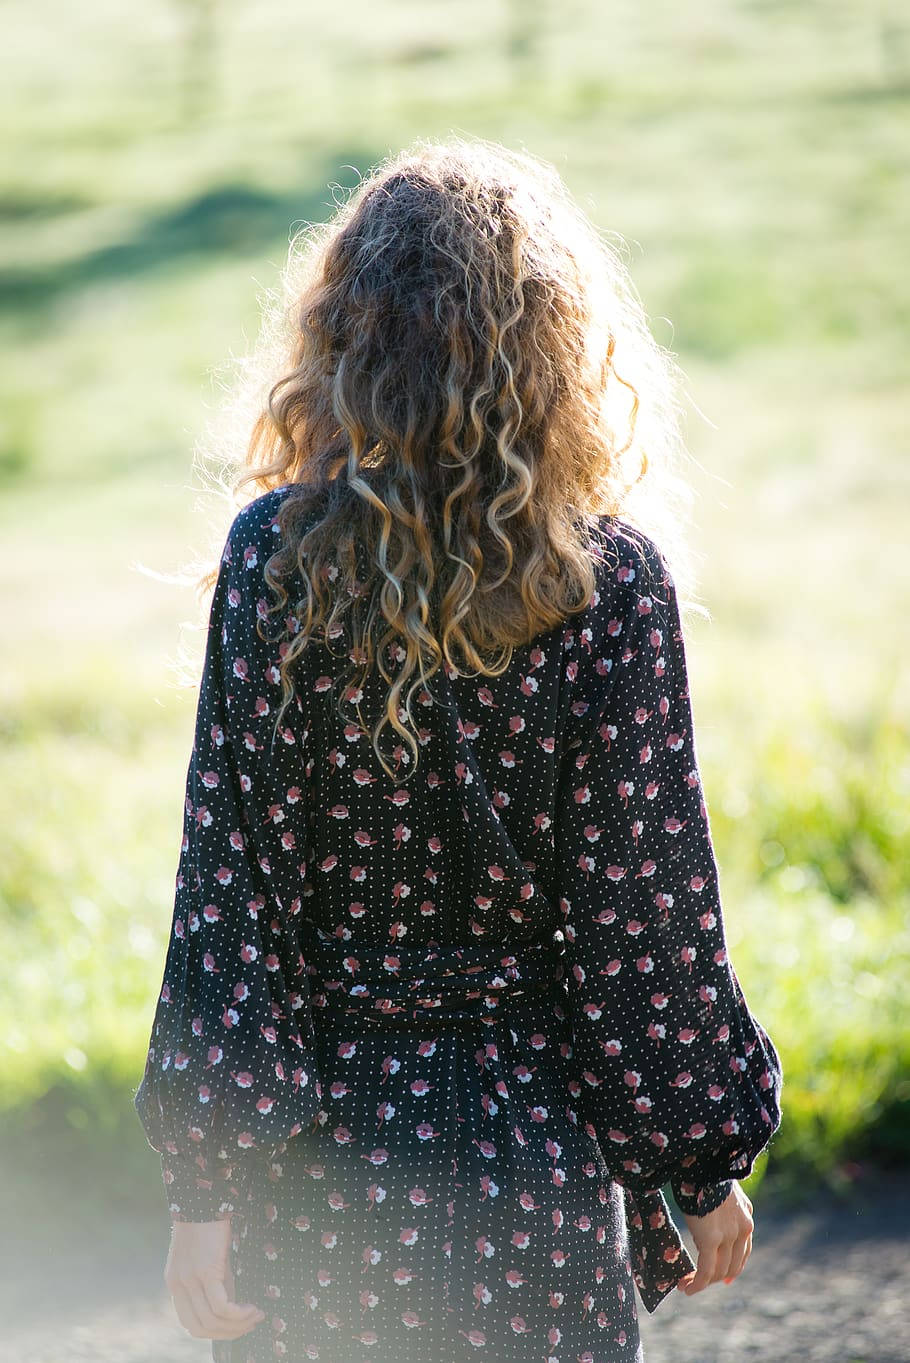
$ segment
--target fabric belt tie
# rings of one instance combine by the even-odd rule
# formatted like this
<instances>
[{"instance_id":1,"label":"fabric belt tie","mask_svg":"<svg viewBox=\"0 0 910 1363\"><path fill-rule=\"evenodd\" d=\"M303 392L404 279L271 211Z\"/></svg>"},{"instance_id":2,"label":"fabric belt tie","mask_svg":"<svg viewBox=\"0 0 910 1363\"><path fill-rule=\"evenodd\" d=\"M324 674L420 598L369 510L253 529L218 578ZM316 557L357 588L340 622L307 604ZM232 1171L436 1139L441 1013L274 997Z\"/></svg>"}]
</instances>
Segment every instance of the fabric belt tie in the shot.
<instances>
[{"instance_id":1,"label":"fabric belt tie","mask_svg":"<svg viewBox=\"0 0 910 1363\"><path fill-rule=\"evenodd\" d=\"M530 941L511 943L511 950L485 942L465 944L365 950L324 932L307 919L301 927L301 948L307 961L313 1016L330 1026L353 1021L360 1025L407 1028L491 1024L508 1019L510 1011L524 1002L553 994L555 1007L566 1004L564 940L559 930ZM653 1312L678 1279L695 1268L663 1193L657 1189L635 1193L624 1187L624 1208L637 1285L647 1312Z\"/></svg>"},{"instance_id":2,"label":"fabric belt tie","mask_svg":"<svg viewBox=\"0 0 910 1363\"><path fill-rule=\"evenodd\" d=\"M301 929L301 947L308 964L313 1015L332 1024L352 1019L382 1026L403 1027L496 1023L523 1002L551 994L565 997L563 957L566 945L558 929L530 941L494 944L486 942L365 949L324 932L307 919Z\"/></svg>"}]
</instances>

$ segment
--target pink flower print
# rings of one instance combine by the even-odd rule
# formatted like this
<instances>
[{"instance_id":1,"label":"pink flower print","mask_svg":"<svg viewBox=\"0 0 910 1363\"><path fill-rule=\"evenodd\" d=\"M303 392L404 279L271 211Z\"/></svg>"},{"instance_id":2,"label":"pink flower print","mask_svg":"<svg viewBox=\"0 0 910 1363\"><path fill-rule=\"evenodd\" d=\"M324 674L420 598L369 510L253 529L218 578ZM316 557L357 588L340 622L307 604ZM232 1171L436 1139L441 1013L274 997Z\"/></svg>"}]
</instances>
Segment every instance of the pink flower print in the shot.
<instances>
[{"instance_id":1,"label":"pink flower print","mask_svg":"<svg viewBox=\"0 0 910 1363\"><path fill-rule=\"evenodd\" d=\"M499 1193L499 1187L489 1175L484 1175L479 1179L479 1184L481 1191L481 1202L486 1201L488 1197L493 1198L497 1197Z\"/></svg>"},{"instance_id":2,"label":"pink flower print","mask_svg":"<svg viewBox=\"0 0 910 1363\"><path fill-rule=\"evenodd\" d=\"M483 1347L486 1343L486 1335L481 1331L473 1329L468 1331L459 1329L458 1333L464 1337L470 1344L476 1348Z\"/></svg>"},{"instance_id":3,"label":"pink flower print","mask_svg":"<svg viewBox=\"0 0 910 1363\"><path fill-rule=\"evenodd\" d=\"M498 1112L499 1108L492 1096L484 1092L481 1098L481 1106L485 1116L493 1116Z\"/></svg>"},{"instance_id":4,"label":"pink flower print","mask_svg":"<svg viewBox=\"0 0 910 1363\"><path fill-rule=\"evenodd\" d=\"M703 1002L707 1004L707 1009L709 1016L717 998L717 988L707 985L700 985L698 993L699 999Z\"/></svg>"},{"instance_id":5,"label":"pink flower print","mask_svg":"<svg viewBox=\"0 0 910 1363\"><path fill-rule=\"evenodd\" d=\"M243 682L249 680L249 669L246 660L242 657L235 657L232 668L232 675Z\"/></svg>"},{"instance_id":6,"label":"pink flower print","mask_svg":"<svg viewBox=\"0 0 910 1363\"><path fill-rule=\"evenodd\" d=\"M585 872L587 879L593 873L596 863L594 858L581 854L578 858L576 863L577 867Z\"/></svg>"},{"instance_id":7,"label":"pink flower print","mask_svg":"<svg viewBox=\"0 0 910 1363\"><path fill-rule=\"evenodd\" d=\"M391 1103L383 1102L377 1106L377 1129L380 1129L386 1121L390 1120L395 1115L396 1109Z\"/></svg>"},{"instance_id":8,"label":"pink flower print","mask_svg":"<svg viewBox=\"0 0 910 1363\"><path fill-rule=\"evenodd\" d=\"M212 770L201 773L200 780L203 788L210 791L218 789L221 780L220 775L217 771ZM208 807L200 806L197 812L197 824L201 827L210 827L212 820Z\"/></svg>"}]
</instances>

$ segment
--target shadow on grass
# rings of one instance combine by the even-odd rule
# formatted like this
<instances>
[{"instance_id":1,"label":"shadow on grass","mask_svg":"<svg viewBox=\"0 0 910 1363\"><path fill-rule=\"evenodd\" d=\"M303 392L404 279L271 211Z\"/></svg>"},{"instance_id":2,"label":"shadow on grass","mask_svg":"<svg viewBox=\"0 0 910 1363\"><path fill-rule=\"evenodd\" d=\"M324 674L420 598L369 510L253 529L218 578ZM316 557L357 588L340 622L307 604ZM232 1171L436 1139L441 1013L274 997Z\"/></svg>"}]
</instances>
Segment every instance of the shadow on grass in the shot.
<instances>
[{"instance_id":1,"label":"shadow on grass","mask_svg":"<svg viewBox=\"0 0 910 1363\"><path fill-rule=\"evenodd\" d=\"M367 148L355 148L324 159L322 173L307 173L308 186L299 192L280 193L246 183L230 182L210 188L190 200L150 216L138 225L130 239L109 244L70 260L23 271L0 270L0 307L8 312L42 310L73 291L174 267L204 257L252 254L279 240L287 241L292 231L305 222L322 222L334 208L328 185L337 183L344 189L354 186L377 157Z\"/></svg>"}]
</instances>

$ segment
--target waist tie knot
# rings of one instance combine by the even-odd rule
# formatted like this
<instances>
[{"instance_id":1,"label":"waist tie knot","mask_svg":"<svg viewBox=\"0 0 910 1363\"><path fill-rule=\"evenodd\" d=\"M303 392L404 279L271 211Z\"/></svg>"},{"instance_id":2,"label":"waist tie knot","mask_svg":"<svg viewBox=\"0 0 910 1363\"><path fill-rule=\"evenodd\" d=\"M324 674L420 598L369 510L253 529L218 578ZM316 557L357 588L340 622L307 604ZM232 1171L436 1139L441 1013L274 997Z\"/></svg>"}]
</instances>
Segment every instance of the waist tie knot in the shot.
<instances>
[{"instance_id":1,"label":"waist tie knot","mask_svg":"<svg viewBox=\"0 0 910 1363\"><path fill-rule=\"evenodd\" d=\"M302 926L301 946L309 972L313 1017L332 1023L357 1020L382 1026L451 1025L480 1022L494 1024L520 1003L552 993L557 1002L564 989L564 938L557 929L531 940L509 943L425 944L413 947L365 948L323 932L308 919Z\"/></svg>"}]
</instances>

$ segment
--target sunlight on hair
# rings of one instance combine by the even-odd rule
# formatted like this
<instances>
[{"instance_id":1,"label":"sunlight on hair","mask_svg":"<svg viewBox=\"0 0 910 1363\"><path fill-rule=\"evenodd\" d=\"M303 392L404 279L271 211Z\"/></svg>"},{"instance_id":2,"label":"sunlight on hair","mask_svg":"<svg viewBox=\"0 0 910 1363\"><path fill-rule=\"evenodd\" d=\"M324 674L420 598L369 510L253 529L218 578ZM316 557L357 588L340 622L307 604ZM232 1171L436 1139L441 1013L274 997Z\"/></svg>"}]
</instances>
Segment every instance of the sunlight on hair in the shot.
<instances>
[{"instance_id":1,"label":"sunlight on hair","mask_svg":"<svg viewBox=\"0 0 910 1363\"><path fill-rule=\"evenodd\" d=\"M602 517L616 517L659 542L685 605L693 576L683 530L693 492L678 467L687 454L680 432L680 371L672 354L656 342L625 262L625 242L595 226L575 202L553 164L487 140L454 136L419 140L377 164L341 200L327 223L306 223L294 233L278 288L263 291L260 335L252 352L227 364L223 403L197 448L199 469L235 506L288 483L296 486L279 511L283 545L265 571L285 626L282 715L293 694L293 665L311 637L348 656L349 668L335 698L339 714L367 731L387 772L378 736L388 724L418 759L412 698L432 698L431 677L441 666L470 675L497 675L508 666L513 650L583 609L596 587L591 549L601 545ZM363 718L363 704L377 673L385 689L377 718Z\"/></svg>"}]
</instances>

